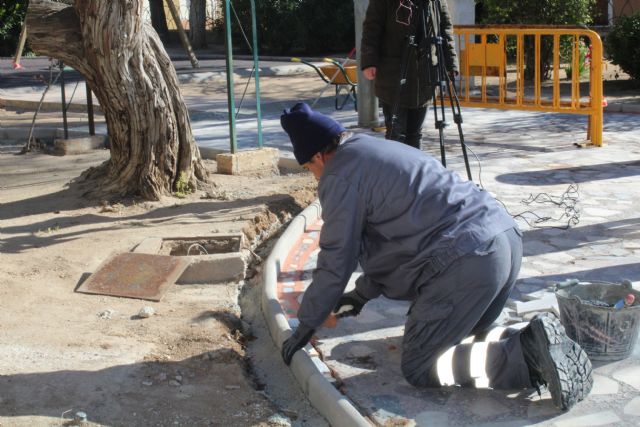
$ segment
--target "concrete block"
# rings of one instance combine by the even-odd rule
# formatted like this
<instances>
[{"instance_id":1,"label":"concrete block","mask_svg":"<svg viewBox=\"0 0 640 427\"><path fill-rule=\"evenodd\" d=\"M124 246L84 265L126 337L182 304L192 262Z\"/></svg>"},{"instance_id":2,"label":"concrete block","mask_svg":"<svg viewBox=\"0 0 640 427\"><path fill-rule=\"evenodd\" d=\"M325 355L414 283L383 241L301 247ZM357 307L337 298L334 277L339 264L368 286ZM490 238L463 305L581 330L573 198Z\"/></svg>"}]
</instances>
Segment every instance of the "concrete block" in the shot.
<instances>
[{"instance_id":1,"label":"concrete block","mask_svg":"<svg viewBox=\"0 0 640 427\"><path fill-rule=\"evenodd\" d=\"M278 164L279 168L283 170L297 173L299 172L303 172L306 170L300 165L299 165L296 159L292 157L287 157L283 156L279 158Z\"/></svg>"},{"instance_id":2,"label":"concrete block","mask_svg":"<svg viewBox=\"0 0 640 427\"><path fill-rule=\"evenodd\" d=\"M162 244L163 240L160 238L146 238L139 244L134 248L133 252L137 253L156 254L160 251Z\"/></svg>"},{"instance_id":3,"label":"concrete block","mask_svg":"<svg viewBox=\"0 0 640 427\"><path fill-rule=\"evenodd\" d=\"M58 139L54 140L54 145L53 154L58 155L65 155L85 153L97 149L102 149L106 147L107 137L103 135L96 135L94 136L80 137L65 139Z\"/></svg>"},{"instance_id":4,"label":"concrete block","mask_svg":"<svg viewBox=\"0 0 640 427\"><path fill-rule=\"evenodd\" d=\"M217 170L219 174L238 175L260 173L279 174L278 163L278 150L274 148L263 148L258 150L248 150L233 154L229 153L223 153L216 155L217 166Z\"/></svg>"},{"instance_id":5,"label":"concrete block","mask_svg":"<svg viewBox=\"0 0 640 427\"><path fill-rule=\"evenodd\" d=\"M549 298L550 296L555 298L555 293L553 290L549 289L544 289L540 290L529 293L522 295L522 299L526 301L529 301L542 299Z\"/></svg>"},{"instance_id":6,"label":"concrete block","mask_svg":"<svg viewBox=\"0 0 640 427\"><path fill-rule=\"evenodd\" d=\"M556 300L555 294L551 294L539 299L526 302L516 301L515 304L515 308L518 316L522 316L529 313L536 312L552 312L559 313L557 298Z\"/></svg>"},{"instance_id":7,"label":"concrete block","mask_svg":"<svg viewBox=\"0 0 640 427\"><path fill-rule=\"evenodd\" d=\"M174 256L187 260L189 265L175 283L182 284L196 284L217 283L240 280L244 278L246 267L246 261L242 254L241 249L244 237L240 234L217 234L209 236L162 238L147 238L134 248L133 252L137 253L158 254ZM194 251L195 255L190 254L185 247L201 247L206 253L198 255L198 251Z\"/></svg>"},{"instance_id":8,"label":"concrete block","mask_svg":"<svg viewBox=\"0 0 640 427\"><path fill-rule=\"evenodd\" d=\"M191 256L184 257L190 259L190 264L177 281L176 283L181 284L214 283L241 280L244 276L246 265L244 260L240 253L236 253Z\"/></svg>"}]
</instances>

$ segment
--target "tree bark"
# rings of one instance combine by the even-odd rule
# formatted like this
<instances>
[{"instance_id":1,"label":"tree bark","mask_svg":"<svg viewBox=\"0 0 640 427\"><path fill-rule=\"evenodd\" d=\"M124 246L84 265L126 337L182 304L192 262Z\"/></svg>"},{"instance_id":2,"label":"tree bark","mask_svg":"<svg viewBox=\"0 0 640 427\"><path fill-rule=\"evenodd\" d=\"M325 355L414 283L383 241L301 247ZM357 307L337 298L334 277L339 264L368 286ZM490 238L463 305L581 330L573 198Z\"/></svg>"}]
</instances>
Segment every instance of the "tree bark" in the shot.
<instances>
[{"instance_id":1,"label":"tree bark","mask_svg":"<svg viewBox=\"0 0 640 427\"><path fill-rule=\"evenodd\" d=\"M206 0L191 0L189 13L190 39L191 44L194 48L205 47L207 46L206 35Z\"/></svg>"},{"instance_id":2,"label":"tree bark","mask_svg":"<svg viewBox=\"0 0 640 427\"><path fill-rule=\"evenodd\" d=\"M179 90L177 74L157 34L151 26L142 22L142 0L75 0L73 7L45 0L31 0L27 14L30 44L36 52L62 60L82 74L99 101L106 119L110 141L111 158L101 167L97 185L92 193L98 195L138 195L151 200L159 199L162 195L169 195L179 181L195 188L198 182L206 180L207 175L192 133L187 109Z\"/></svg>"}]
</instances>

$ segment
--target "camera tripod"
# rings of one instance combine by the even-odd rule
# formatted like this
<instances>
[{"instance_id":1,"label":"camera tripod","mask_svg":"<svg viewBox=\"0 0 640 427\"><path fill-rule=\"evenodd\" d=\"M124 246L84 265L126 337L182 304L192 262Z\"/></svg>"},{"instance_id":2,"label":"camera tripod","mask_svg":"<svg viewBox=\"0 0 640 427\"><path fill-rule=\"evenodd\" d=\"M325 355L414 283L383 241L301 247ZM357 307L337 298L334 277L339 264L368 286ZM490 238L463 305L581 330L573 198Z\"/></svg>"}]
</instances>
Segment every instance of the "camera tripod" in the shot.
<instances>
[{"instance_id":1,"label":"camera tripod","mask_svg":"<svg viewBox=\"0 0 640 427\"><path fill-rule=\"evenodd\" d=\"M393 136L398 122L399 103L402 87L406 84L409 58L413 57L416 61L420 61L420 55L426 54L428 79L432 87L432 94L435 128L438 129L441 159L442 165L446 168L446 158L444 140L444 129L447 125L445 114L445 92L448 97L454 121L456 124L468 178L471 182L472 178L462 127L462 118L459 101L451 75L446 68L443 44L444 39L441 24L441 0L414 0L417 10L417 21L414 33L407 36L407 42L403 47L401 59L400 80L396 90L395 99L392 107L391 128L389 134ZM434 61L437 65L433 67Z\"/></svg>"}]
</instances>

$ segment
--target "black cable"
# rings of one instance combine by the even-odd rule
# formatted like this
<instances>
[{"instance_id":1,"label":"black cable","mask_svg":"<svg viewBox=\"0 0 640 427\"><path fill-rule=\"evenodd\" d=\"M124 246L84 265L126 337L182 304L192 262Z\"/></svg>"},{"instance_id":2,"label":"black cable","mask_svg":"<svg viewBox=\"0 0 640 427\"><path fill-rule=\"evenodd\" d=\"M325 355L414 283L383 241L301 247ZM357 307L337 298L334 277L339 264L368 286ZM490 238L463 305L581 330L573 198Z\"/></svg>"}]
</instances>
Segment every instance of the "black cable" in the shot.
<instances>
[{"instance_id":1,"label":"black cable","mask_svg":"<svg viewBox=\"0 0 640 427\"><path fill-rule=\"evenodd\" d=\"M572 182L561 196L552 196L547 193L539 193L535 196L531 193L527 199L520 200L522 203L528 206L534 203L544 204L547 203L563 208L564 212L559 217L555 218L551 216L541 216L531 210L527 210L516 214L512 214L504 203L500 200L496 198L497 201L502 204L506 211L515 219L519 218L526 222L531 228L553 228L565 230L578 224L580 215L576 207L579 200L579 191L578 184ZM540 226L537 225L551 221L559 222L565 220L567 221L565 226Z\"/></svg>"}]
</instances>

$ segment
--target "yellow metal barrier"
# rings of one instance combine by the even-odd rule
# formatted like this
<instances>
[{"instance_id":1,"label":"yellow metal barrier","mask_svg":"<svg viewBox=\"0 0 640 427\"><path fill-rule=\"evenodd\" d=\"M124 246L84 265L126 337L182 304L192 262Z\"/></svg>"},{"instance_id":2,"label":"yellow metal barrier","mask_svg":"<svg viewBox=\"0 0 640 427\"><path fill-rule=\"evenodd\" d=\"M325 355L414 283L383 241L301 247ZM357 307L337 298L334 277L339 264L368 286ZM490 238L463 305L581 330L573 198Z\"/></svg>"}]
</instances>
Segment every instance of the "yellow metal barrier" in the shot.
<instances>
[{"instance_id":1,"label":"yellow metal barrier","mask_svg":"<svg viewBox=\"0 0 640 427\"><path fill-rule=\"evenodd\" d=\"M455 26L454 31L460 51L460 77L456 84L461 106L525 110L589 115L587 138L593 145L602 146L603 118L602 61L603 53L601 38L593 31L577 27L492 25L488 26ZM552 46L550 83L543 82L541 68L544 43ZM570 48L564 73L571 71L570 85L561 85L561 38ZM588 60L588 91L581 91L580 67ZM533 66L532 78L525 80L525 61ZM586 46L583 40L588 40L589 51ZM571 86L565 90L560 86Z\"/></svg>"}]
</instances>

